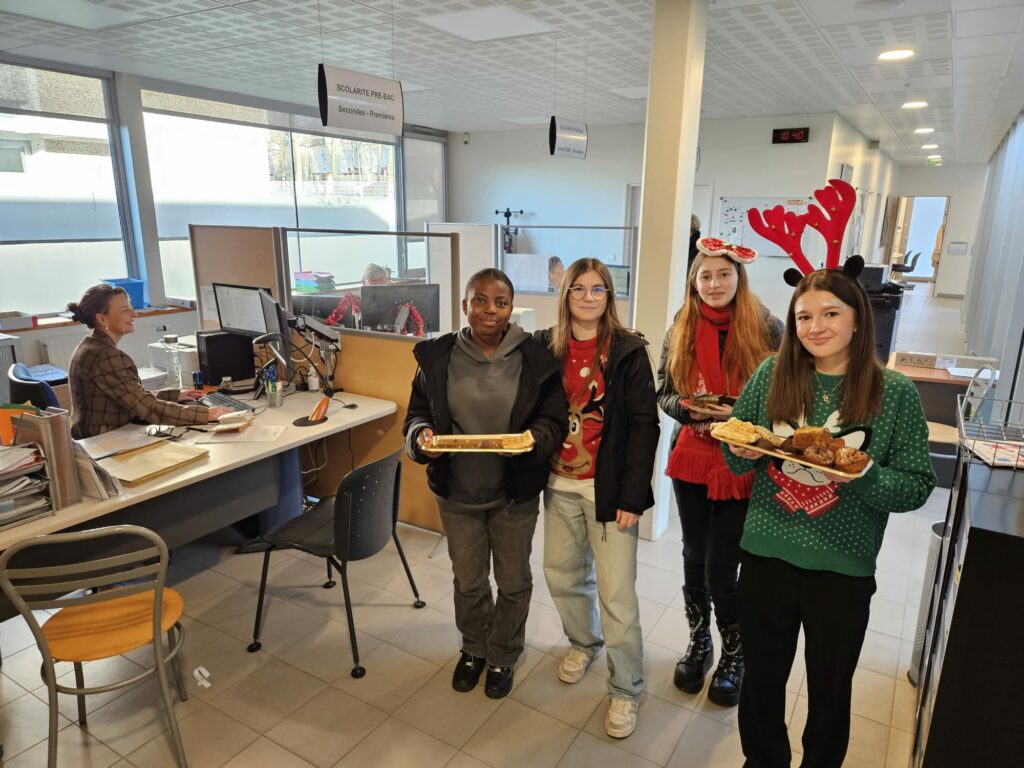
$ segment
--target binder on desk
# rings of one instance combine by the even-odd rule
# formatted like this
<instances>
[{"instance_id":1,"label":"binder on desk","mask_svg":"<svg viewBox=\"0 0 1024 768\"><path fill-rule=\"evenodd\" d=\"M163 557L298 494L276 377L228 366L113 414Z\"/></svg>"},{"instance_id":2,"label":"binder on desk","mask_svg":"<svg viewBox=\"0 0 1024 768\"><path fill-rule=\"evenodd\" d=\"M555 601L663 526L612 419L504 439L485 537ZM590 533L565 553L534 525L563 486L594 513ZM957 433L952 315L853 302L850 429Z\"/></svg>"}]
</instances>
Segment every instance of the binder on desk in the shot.
<instances>
[{"instance_id":1,"label":"binder on desk","mask_svg":"<svg viewBox=\"0 0 1024 768\"><path fill-rule=\"evenodd\" d=\"M31 442L38 444L45 458L47 472L50 482L50 495L54 509L58 510L78 502L82 498L70 431L70 419L67 410L51 407L39 413L24 412L19 415L14 440L15 444Z\"/></svg>"},{"instance_id":2,"label":"binder on desk","mask_svg":"<svg viewBox=\"0 0 1024 768\"><path fill-rule=\"evenodd\" d=\"M206 457L209 452L205 449L190 445L171 443L165 441L108 457L99 461L99 466L107 471L126 486L134 486L147 482L176 469Z\"/></svg>"}]
</instances>

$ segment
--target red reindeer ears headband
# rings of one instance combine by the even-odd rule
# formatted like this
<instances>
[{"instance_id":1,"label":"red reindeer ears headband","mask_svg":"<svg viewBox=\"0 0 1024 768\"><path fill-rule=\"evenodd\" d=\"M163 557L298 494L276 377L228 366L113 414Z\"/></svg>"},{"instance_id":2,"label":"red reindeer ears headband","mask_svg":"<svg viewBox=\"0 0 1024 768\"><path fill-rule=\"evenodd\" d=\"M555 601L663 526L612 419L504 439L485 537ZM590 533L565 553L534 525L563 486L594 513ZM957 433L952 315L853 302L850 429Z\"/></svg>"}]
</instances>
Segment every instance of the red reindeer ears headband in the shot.
<instances>
[{"instance_id":1,"label":"red reindeer ears headband","mask_svg":"<svg viewBox=\"0 0 1024 768\"><path fill-rule=\"evenodd\" d=\"M801 238L808 224L825 238L827 246L825 269L839 269L840 250L844 232L851 216L856 198L856 192L851 185L841 179L830 179L826 188L814 190L814 197L821 206L810 203L806 214L799 215L786 210L780 205L762 212L755 208L748 209L748 220L753 230L766 239L780 246L796 265L797 269L789 268L783 277L789 285L796 286L803 277L815 270L802 251ZM865 265L861 257L854 256L846 260L841 271L852 279L856 279Z\"/></svg>"}]
</instances>

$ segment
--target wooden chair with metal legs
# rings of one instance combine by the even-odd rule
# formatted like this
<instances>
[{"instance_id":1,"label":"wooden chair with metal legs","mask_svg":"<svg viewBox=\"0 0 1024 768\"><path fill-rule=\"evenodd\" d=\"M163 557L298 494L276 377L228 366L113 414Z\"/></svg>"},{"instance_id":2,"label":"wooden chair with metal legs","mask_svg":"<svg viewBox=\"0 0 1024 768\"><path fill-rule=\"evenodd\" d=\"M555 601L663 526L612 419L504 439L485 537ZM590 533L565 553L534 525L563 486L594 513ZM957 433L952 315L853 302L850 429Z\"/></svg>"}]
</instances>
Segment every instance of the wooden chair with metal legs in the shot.
<instances>
[{"instance_id":1,"label":"wooden chair with metal legs","mask_svg":"<svg viewBox=\"0 0 1024 768\"><path fill-rule=\"evenodd\" d=\"M79 725L86 726L85 695L101 693L132 685L155 674L158 678L178 768L188 768L168 685L166 666L171 664L181 701L188 699L177 658L184 639L180 618L184 610L182 595L165 585L168 556L167 544L155 533L139 526L121 525L97 529L39 536L16 543L0 554L0 587L28 624L42 656L41 675L47 687L49 710L48 767L57 766L58 692L77 696ZM92 688L85 687L83 663L113 657L147 645L153 648L155 666L128 679ZM75 686L65 686L56 680L55 665L58 660L74 664ZM33 611L58 610L41 625ZM83 551L101 553L83 561L75 554ZM167 633L167 650L161 638Z\"/></svg>"},{"instance_id":2,"label":"wooden chair with metal legs","mask_svg":"<svg viewBox=\"0 0 1024 768\"><path fill-rule=\"evenodd\" d=\"M252 642L247 648L251 653L261 649L260 635L270 556L274 549L296 549L325 559L327 566L327 580L322 586L329 589L335 586L332 567L341 574L353 662L352 677L362 678L366 670L360 664L347 572L349 562L367 558L381 551L390 539L394 541L415 598L413 605L416 609L424 607L403 549L397 535L397 526L401 471L401 450L352 470L343 477L335 496L325 497L311 510L288 521L278 529L263 536L262 541L270 545L265 551Z\"/></svg>"}]
</instances>

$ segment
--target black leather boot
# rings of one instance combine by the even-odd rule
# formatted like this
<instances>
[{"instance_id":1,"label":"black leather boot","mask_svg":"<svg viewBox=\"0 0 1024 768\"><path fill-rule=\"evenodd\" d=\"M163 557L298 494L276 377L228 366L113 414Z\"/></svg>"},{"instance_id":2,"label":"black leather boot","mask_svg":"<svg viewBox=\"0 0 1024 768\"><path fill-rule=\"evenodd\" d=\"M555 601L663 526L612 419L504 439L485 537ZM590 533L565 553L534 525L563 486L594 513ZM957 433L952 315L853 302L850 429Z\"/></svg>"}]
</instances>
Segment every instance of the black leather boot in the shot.
<instances>
[{"instance_id":1,"label":"black leather boot","mask_svg":"<svg viewBox=\"0 0 1024 768\"><path fill-rule=\"evenodd\" d=\"M713 645L710 630L710 621L711 605L710 596L705 590L688 590L684 588L685 610L690 628L690 641L685 655L677 662L674 677L674 686L687 693L698 693L703 688L705 677L713 662Z\"/></svg>"},{"instance_id":2,"label":"black leather boot","mask_svg":"<svg viewBox=\"0 0 1024 768\"><path fill-rule=\"evenodd\" d=\"M735 707L739 701L741 684L744 672L744 661L739 624L735 623L719 627L722 638L722 653L709 687L708 700L722 707Z\"/></svg>"}]
</instances>

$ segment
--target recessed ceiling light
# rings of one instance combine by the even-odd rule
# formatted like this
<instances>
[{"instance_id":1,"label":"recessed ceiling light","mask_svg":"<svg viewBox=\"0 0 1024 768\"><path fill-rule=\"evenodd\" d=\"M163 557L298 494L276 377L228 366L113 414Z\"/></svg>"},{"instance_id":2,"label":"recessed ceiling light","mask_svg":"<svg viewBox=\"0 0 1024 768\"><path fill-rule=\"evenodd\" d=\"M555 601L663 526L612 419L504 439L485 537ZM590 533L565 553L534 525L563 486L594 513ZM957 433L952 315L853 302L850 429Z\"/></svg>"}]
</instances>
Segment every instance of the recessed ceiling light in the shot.
<instances>
[{"instance_id":1,"label":"recessed ceiling light","mask_svg":"<svg viewBox=\"0 0 1024 768\"><path fill-rule=\"evenodd\" d=\"M417 17L417 21L468 41L475 42L542 34L555 31L553 27L507 6L490 6L468 10Z\"/></svg>"},{"instance_id":2,"label":"recessed ceiling light","mask_svg":"<svg viewBox=\"0 0 1024 768\"><path fill-rule=\"evenodd\" d=\"M880 54L877 58L881 61L895 61L904 60L912 57L916 54L913 50L905 49L898 49L896 50L886 51Z\"/></svg>"},{"instance_id":3,"label":"recessed ceiling light","mask_svg":"<svg viewBox=\"0 0 1024 768\"><path fill-rule=\"evenodd\" d=\"M935 128L926 127L922 127L924 128L919 128L914 130L914 134L930 134L934 132Z\"/></svg>"},{"instance_id":4,"label":"recessed ceiling light","mask_svg":"<svg viewBox=\"0 0 1024 768\"><path fill-rule=\"evenodd\" d=\"M905 102L902 106L903 109L919 109L924 108L928 106L928 101L918 100L916 101L911 101Z\"/></svg>"},{"instance_id":5,"label":"recessed ceiling light","mask_svg":"<svg viewBox=\"0 0 1024 768\"><path fill-rule=\"evenodd\" d=\"M936 149L938 148L938 145L934 143L930 143L926 144L922 144L921 149L927 150Z\"/></svg>"},{"instance_id":6,"label":"recessed ceiling light","mask_svg":"<svg viewBox=\"0 0 1024 768\"><path fill-rule=\"evenodd\" d=\"M928 155L926 159L931 160L940 160L942 159L942 155L938 154L934 154L932 155Z\"/></svg>"}]
</instances>

